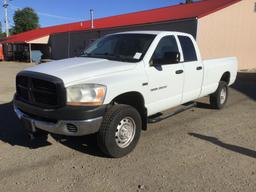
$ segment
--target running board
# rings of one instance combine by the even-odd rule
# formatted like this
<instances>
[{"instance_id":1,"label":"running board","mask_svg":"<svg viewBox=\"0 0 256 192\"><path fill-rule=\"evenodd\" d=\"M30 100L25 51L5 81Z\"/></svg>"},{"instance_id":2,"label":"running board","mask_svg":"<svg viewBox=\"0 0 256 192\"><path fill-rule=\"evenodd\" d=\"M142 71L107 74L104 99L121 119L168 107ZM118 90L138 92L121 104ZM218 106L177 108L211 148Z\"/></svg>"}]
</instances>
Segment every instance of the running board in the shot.
<instances>
[{"instance_id":1,"label":"running board","mask_svg":"<svg viewBox=\"0 0 256 192\"><path fill-rule=\"evenodd\" d=\"M178 114L182 112L190 109L196 106L196 102L191 102L193 103L189 102L191 103L184 104L185 106L180 108L177 110L168 114L162 115L164 116L159 116L154 118L150 118L149 116L148 123L156 123L171 117Z\"/></svg>"}]
</instances>

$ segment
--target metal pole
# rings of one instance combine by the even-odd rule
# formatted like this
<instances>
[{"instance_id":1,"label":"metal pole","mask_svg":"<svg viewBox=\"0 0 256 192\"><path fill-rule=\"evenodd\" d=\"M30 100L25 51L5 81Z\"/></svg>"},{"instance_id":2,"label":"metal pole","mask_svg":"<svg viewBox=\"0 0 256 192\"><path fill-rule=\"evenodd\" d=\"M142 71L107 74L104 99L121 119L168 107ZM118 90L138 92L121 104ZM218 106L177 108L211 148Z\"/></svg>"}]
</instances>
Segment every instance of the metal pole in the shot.
<instances>
[{"instance_id":1,"label":"metal pole","mask_svg":"<svg viewBox=\"0 0 256 192\"><path fill-rule=\"evenodd\" d=\"M30 63L34 62L32 60L32 53L31 44L29 42L29 49Z\"/></svg>"},{"instance_id":2,"label":"metal pole","mask_svg":"<svg viewBox=\"0 0 256 192\"><path fill-rule=\"evenodd\" d=\"M8 9L8 4L7 0L4 0L4 5L3 3L5 17L5 21L6 35L8 38L9 34L9 24L8 15L8 11L7 7Z\"/></svg>"},{"instance_id":3,"label":"metal pole","mask_svg":"<svg viewBox=\"0 0 256 192\"><path fill-rule=\"evenodd\" d=\"M90 10L91 24L91 29L94 29L94 11L95 10L91 9Z\"/></svg>"},{"instance_id":4,"label":"metal pole","mask_svg":"<svg viewBox=\"0 0 256 192\"><path fill-rule=\"evenodd\" d=\"M71 47L70 34L71 32L68 32L68 58L70 58L70 45Z\"/></svg>"}]
</instances>

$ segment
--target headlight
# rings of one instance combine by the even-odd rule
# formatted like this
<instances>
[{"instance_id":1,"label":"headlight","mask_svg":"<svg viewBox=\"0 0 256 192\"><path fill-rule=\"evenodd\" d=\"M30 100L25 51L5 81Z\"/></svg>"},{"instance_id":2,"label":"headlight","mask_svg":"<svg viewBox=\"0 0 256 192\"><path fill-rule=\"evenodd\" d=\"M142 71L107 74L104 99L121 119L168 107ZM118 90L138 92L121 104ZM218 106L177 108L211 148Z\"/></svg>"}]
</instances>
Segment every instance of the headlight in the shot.
<instances>
[{"instance_id":1,"label":"headlight","mask_svg":"<svg viewBox=\"0 0 256 192\"><path fill-rule=\"evenodd\" d=\"M81 85L76 85L68 87L67 88L67 105L78 106L96 106L101 105L103 104L106 92L106 87L102 85L94 84L79 84Z\"/></svg>"}]
</instances>

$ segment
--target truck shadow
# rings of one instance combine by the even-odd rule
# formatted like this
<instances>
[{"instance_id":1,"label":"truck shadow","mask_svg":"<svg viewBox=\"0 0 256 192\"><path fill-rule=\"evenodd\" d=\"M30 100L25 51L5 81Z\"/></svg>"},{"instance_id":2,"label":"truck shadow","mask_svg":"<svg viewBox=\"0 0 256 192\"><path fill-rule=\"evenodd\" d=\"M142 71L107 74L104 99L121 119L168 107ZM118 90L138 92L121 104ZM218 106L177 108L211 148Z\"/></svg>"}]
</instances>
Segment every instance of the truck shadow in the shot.
<instances>
[{"instance_id":1,"label":"truck shadow","mask_svg":"<svg viewBox=\"0 0 256 192\"><path fill-rule=\"evenodd\" d=\"M221 147L234 152L244 155L249 157L256 158L256 151L242 147L236 145L225 143L221 141L217 138L203 135L195 133L188 133L189 135L199 139L204 140Z\"/></svg>"},{"instance_id":2,"label":"truck shadow","mask_svg":"<svg viewBox=\"0 0 256 192\"><path fill-rule=\"evenodd\" d=\"M197 101L196 102L196 108L209 109L215 109L208 103L204 103Z\"/></svg>"},{"instance_id":3,"label":"truck shadow","mask_svg":"<svg viewBox=\"0 0 256 192\"><path fill-rule=\"evenodd\" d=\"M254 100L256 100L256 73L243 73L239 72L235 84L231 86L234 89L245 95Z\"/></svg>"},{"instance_id":4,"label":"truck shadow","mask_svg":"<svg viewBox=\"0 0 256 192\"><path fill-rule=\"evenodd\" d=\"M58 135L52 135L52 136L56 141L69 148L77 151L83 153L90 155L99 157L108 158L108 157L103 154L98 147L97 143L97 139L96 134L91 135L84 136L78 137L70 137Z\"/></svg>"},{"instance_id":5,"label":"truck shadow","mask_svg":"<svg viewBox=\"0 0 256 192\"><path fill-rule=\"evenodd\" d=\"M7 143L13 146L20 146L32 149L35 149L52 145L46 139L42 139L38 138L33 141L31 141L26 131L22 126L13 109L12 102L4 104L0 104L0 140L5 143ZM105 157L100 151L97 146L95 135L91 135L83 137L69 137L54 135L52 135L53 139L70 148L93 156Z\"/></svg>"},{"instance_id":6,"label":"truck shadow","mask_svg":"<svg viewBox=\"0 0 256 192\"><path fill-rule=\"evenodd\" d=\"M245 95L251 99L256 101L256 73L243 73L239 72L235 83L231 86L231 88L239 92L244 95ZM198 101L196 102L196 106L197 108L208 109L214 109L209 103L205 103Z\"/></svg>"},{"instance_id":7,"label":"truck shadow","mask_svg":"<svg viewBox=\"0 0 256 192\"><path fill-rule=\"evenodd\" d=\"M26 131L22 126L13 109L12 102L4 104L0 104L0 140L13 146L17 145L18 146L26 147L31 149L43 147L49 145L51 144L45 140L37 140L33 142L32 143Z\"/></svg>"}]
</instances>

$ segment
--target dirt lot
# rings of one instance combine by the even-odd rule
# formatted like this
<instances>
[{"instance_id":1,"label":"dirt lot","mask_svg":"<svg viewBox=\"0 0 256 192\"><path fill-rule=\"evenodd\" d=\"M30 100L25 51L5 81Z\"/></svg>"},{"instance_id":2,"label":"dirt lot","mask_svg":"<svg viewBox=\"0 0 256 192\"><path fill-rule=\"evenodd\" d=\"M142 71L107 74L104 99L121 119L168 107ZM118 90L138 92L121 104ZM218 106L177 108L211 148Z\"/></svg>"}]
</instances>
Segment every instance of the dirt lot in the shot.
<instances>
[{"instance_id":1,"label":"dirt lot","mask_svg":"<svg viewBox=\"0 0 256 192\"><path fill-rule=\"evenodd\" d=\"M210 109L206 98L201 99L198 107L180 114L170 119L149 126L149 130L143 133L140 141L134 152L122 159L112 159L104 157L97 147L93 136L78 138L67 138L55 136L50 136L47 142L30 143L13 112L10 101L14 92L14 79L16 72L31 64L0 63L0 188L1 192L8 192L27 191L31 192L68 191L80 192L89 191L153 191L178 191L186 191L190 192L197 191L227 191L256 192L256 74L240 74L236 83L230 90L230 95L227 107L220 111Z\"/></svg>"}]
</instances>

